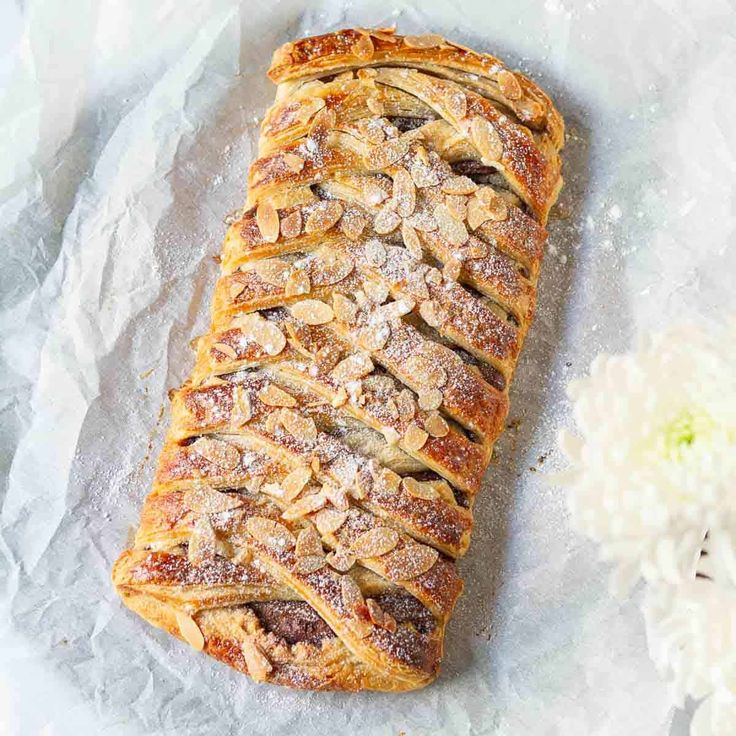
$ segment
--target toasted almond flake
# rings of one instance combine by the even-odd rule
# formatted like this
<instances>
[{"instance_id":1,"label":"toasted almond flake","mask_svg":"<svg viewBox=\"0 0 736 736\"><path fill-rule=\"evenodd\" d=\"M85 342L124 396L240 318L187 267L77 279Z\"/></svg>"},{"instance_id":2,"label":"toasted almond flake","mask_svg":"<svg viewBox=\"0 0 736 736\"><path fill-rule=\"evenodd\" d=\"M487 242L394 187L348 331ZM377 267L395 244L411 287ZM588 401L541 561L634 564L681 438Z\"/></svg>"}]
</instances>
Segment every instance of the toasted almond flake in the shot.
<instances>
[{"instance_id":1,"label":"toasted almond flake","mask_svg":"<svg viewBox=\"0 0 736 736\"><path fill-rule=\"evenodd\" d=\"M467 210L467 217L468 225L472 231L481 226L483 223L492 219L489 209L479 200L475 198L469 199Z\"/></svg>"},{"instance_id":2,"label":"toasted almond flake","mask_svg":"<svg viewBox=\"0 0 736 736\"><path fill-rule=\"evenodd\" d=\"M344 387L340 387L332 399L331 404L334 408L338 408L345 405L347 403L348 397L347 393Z\"/></svg>"},{"instance_id":3,"label":"toasted almond flake","mask_svg":"<svg viewBox=\"0 0 736 736\"><path fill-rule=\"evenodd\" d=\"M235 301L240 294L245 290L245 284L239 281L233 281L229 287L229 296L231 301Z\"/></svg>"},{"instance_id":4,"label":"toasted almond flake","mask_svg":"<svg viewBox=\"0 0 736 736\"><path fill-rule=\"evenodd\" d=\"M389 324L385 323L380 325L371 325L360 329L357 334L357 342L360 347L368 351L377 351L383 349L387 343L391 333Z\"/></svg>"},{"instance_id":5,"label":"toasted almond flake","mask_svg":"<svg viewBox=\"0 0 736 736\"><path fill-rule=\"evenodd\" d=\"M235 350L229 345L221 342L217 342L212 345L212 349L217 351L225 356L231 360L236 360L238 356Z\"/></svg>"},{"instance_id":6,"label":"toasted almond flake","mask_svg":"<svg viewBox=\"0 0 736 736\"><path fill-rule=\"evenodd\" d=\"M339 201L333 200L325 200L317 204L307 218L304 229L307 234L318 233L322 233L327 231L339 222L343 212L343 208Z\"/></svg>"},{"instance_id":7,"label":"toasted almond flake","mask_svg":"<svg viewBox=\"0 0 736 736\"><path fill-rule=\"evenodd\" d=\"M536 100L528 99L522 99L516 102L515 109L522 121L529 122L539 122L543 118L545 110L544 106Z\"/></svg>"},{"instance_id":8,"label":"toasted almond flake","mask_svg":"<svg viewBox=\"0 0 736 736\"><path fill-rule=\"evenodd\" d=\"M312 474L311 469L305 466L300 466L285 476L281 483L284 490L284 496L288 501L292 501L300 494L311 478Z\"/></svg>"},{"instance_id":9,"label":"toasted almond flake","mask_svg":"<svg viewBox=\"0 0 736 736\"><path fill-rule=\"evenodd\" d=\"M412 392L408 389L403 389L397 397L397 407L401 421L407 421L411 419L415 416L416 409Z\"/></svg>"},{"instance_id":10,"label":"toasted almond flake","mask_svg":"<svg viewBox=\"0 0 736 736\"><path fill-rule=\"evenodd\" d=\"M375 69L368 67L357 69L356 74L359 79L369 79L377 77L377 72Z\"/></svg>"},{"instance_id":11,"label":"toasted almond flake","mask_svg":"<svg viewBox=\"0 0 736 736\"><path fill-rule=\"evenodd\" d=\"M431 284L437 286L441 285L443 280L441 272L437 268L431 267L426 272L424 276L425 280L427 284Z\"/></svg>"},{"instance_id":12,"label":"toasted almond flake","mask_svg":"<svg viewBox=\"0 0 736 736\"><path fill-rule=\"evenodd\" d=\"M383 304L388 299L389 293L388 285L384 282L372 280L365 280L363 283L363 290L367 298L374 304Z\"/></svg>"},{"instance_id":13,"label":"toasted almond flake","mask_svg":"<svg viewBox=\"0 0 736 736\"><path fill-rule=\"evenodd\" d=\"M459 259L452 257L445 264L443 268L443 276L448 281L458 281L462 270L462 263Z\"/></svg>"},{"instance_id":14,"label":"toasted almond flake","mask_svg":"<svg viewBox=\"0 0 736 736\"><path fill-rule=\"evenodd\" d=\"M394 617L382 609L376 600L372 599L367 599L366 604L371 621L376 625L392 633L396 631L397 627L397 623Z\"/></svg>"},{"instance_id":15,"label":"toasted almond flake","mask_svg":"<svg viewBox=\"0 0 736 736\"><path fill-rule=\"evenodd\" d=\"M449 432L449 426L443 417L437 411L432 411L425 420L424 424L425 428L432 437L445 437Z\"/></svg>"},{"instance_id":16,"label":"toasted almond flake","mask_svg":"<svg viewBox=\"0 0 736 736\"><path fill-rule=\"evenodd\" d=\"M408 427L404 436L404 444L407 449L412 452L416 452L422 448L428 439L428 434L417 425L413 423Z\"/></svg>"},{"instance_id":17,"label":"toasted almond flake","mask_svg":"<svg viewBox=\"0 0 736 736\"><path fill-rule=\"evenodd\" d=\"M409 356L406 361L406 370L412 374L417 382L425 388L441 388L447 381L447 374L444 368L435 361L426 355L418 354L414 354Z\"/></svg>"},{"instance_id":18,"label":"toasted almond flake","mask_svg":"<svg viewBox=\"0 0 736 736\"><path fill-rule=\"evenodd\" d=\"M389 398L385 400L385 404L384 405L386 412L391 419L396 420L400 419L398 408L395 400L389 397Z\"/></svg>"},{"instance_id":19,"label":"toasted almond flake","mask_svg":"<svg viewBox=\"0 0 736 736\"><path fill-rule=\"evenodd\" d=\"M472 120L470 128L471 140L481 155L483 163L488 165L501 159L503 155L503 144L499 135L494 126L487 120L480 116L475 116Z\"/></svg>"},{"instance_id":20,"label":"toasted almond flake","mask_svg":"<svg viewBox=\"0 0 736 736\"><path fill-rule=\"evenodd\" d=\"M259 682L265 681L274 668L260 647L251 637L244 640L241 646L248 673L254 681Z\"/></svg>"},{"instance_id":21,"label":"toasted almond flake","mask_svg":"<svg viewBox=\"0 0 736 736\"><path fill-rule=\"evenodd\" d=\"M461 221L465 220L467 213L467 197L463 195L446 195L444 200L450 214L455 219Z\"/></svg>"},{"instance_id":22,"label":"toasted almond flake","mask_svg":"<svg viewBox=\"0 0 736 736\"><path fill-rule=\"evenodd\" d=\"M311 288L310 280L307 272L301 269L295 269L288 276L285 287L285 296L292 296L306 294L310 292Z\"/></svg>"},{"instance_id":23,"label":"toasted almond flake","mask_svg":"<svg viewBox=\"0 0 736 736\"><path fill-rule=\"evenodd\" d=\"M266 201L259 204L256 211L256 222L262 237L267 242L277 242L279 233L279 219L278 212L270 202Z\"/></svg>"},{"instance_id":24,"label":"toasted almond flake","mask_svg":"<svg viewBox=\"0 0 736 736\"><path fill-rule=\"evenodd\" d=\"M412 227L421 232L432 232L438 230L438 225L436 220L432 214L425 210L424 211L416 213L410 218L407 219L407 223Z\"/></svg>"},{"instance_id":25,"label":"toasted almond flake","mask_svg":"<svg viewBox=\"0 0 736 736\"><path fill-rule=\"evenodd\" d=\"M388 527L377 527L361 534L354 540L351 546L351 551L359 558L379 557L386 554L394 549L398 543L399 539L399 535L397 531Z\"/></svg>"},{"instance_id":26,"label":"toasted almond flake","mask_svg":"<svg viewBox=\"0 0 736 736\"><path fill-rule=\"evenodd\" d=\"M281 423L286 431L294 437L302 441L312 442L317 439L318 432L314 421L311 417L305 416L298 412L286 410L281 412L280 419Z\"/></svg>"},{"instance_id":27,"label":"toasted almond flake","mask_svg":"<svg viewBox=\"0 0 736 736\"><path fill-rule=\"evenodd\" d=\"M423 257L423 252L419 238L415 230L407 222L403 222L401 229L402 239L407 250L413 259L420 261Z\"/></svg>"},{"instance_id":28,"label":"toasted almond flake","mask_svg":"<svg viewBox=\"0 0 736 736\"><path fill-rule=\"evenodd\" d=\"M357 617L350 619L346 622L348 627L354 635L360 639L365 639L373 632L373 624L368 620Z\"/></svg>"},{"instance_id":29,"label":"toasted almond flake","mask_svg":"<svg viewBox=\"0 0 736 736\"><path fill-rule=\"evenodd\" d=\"M411 543L395 551L385 558L387 576L394 581L409 580L423 574L432 568L439 558L439 554L436 549L417 543Z\"/></svg>"},{"instance_id":30,"label":"toasted almond flake","mask_svg":"<svg viewBox=\"0 0 736 736\"><path fill-rule=\"evenodd\" d=\"M347 494L344 488L330 481L327 481L322 485L321 492L322 497L329 501L338 511L347 511L349 508L349 503Z\"/></svg>"},{"instance_id":31,"label":"toasted almond flake","mask_svg":"<svg viewBox=\"0 0 736 736\"><path fill-rule=\"evenodd\" d=\"M261 488L261 492L272 497L276 498L283 499L284 495L284 491L282 487L276 483L264 483Z\"/></svg>"},{"instance_id":32,"label":"toasted almond flake","mask_svg":"<svg viewBox=\"0 0 736 736\"><path fill-rule=\"evenodd\" d=\"M491 201L487 207L490 215L490 219L496 221L503 221L507 219L508 215L508 205L505 199L500 196L498 196Z\"/></svg>"},{"instance_id":33,"label":"toasted almond flake","mask_svg":"<svg viewBox=\"0 0 736 736\"><path fill-rule=\"evenodd\" d=\"M315 528L311 525L301 529L297 537L295 553L297 557L324 556L321 539Z\"/></svg>"},{"instance_id":34,"label":"toasted almond flake","mask_svg":"<svg viewBox=\"0 0 736 736\"><path fill-rule=\"evenodd\" d=\"M401 219L398 214L388 207L384 206L379 211L374 218L373 223L373 228L377 234L382 235L388 234L394 231L401 223Z\"/></svg>"},{"instance_id":35,"label":"toasted almond flake","mask_svg":"<svg viewBox=\"0 0 736 736\"><path fill-rule=\"evenodd\" d=\"M437 169L426 162L422 161L417 155L411 163L409 168L411 177L417 188L425 188L435 186L440 183L440 178Z\"/></svg>"},{"instance_id":36,"label":"toasted almond flake","mask_svg":"<svg viewBox=\"0 0 736 736\"><path fill-rule=\"evenodd\" d=\"M349 211L343 214L340 223L340 228L342 232L349 240L354 241L358 239L368 223L367 219L360 214L354 211Z\"/></svg>"},{"instance_id":37,"label":"toasted almond flake","mask_svg":"<svg viewBox=\"0 0 736 736\"><path fill-rule=\"evenodd\" d=\"M305 163L304 159L299 156L295 154L289 153L284 153L282 157L285 164L291 171L296 172L300 172L303 168Z\"/></svg>"},{"instance_id":38,"label":"toasted almond flake","mask_svg":"<svg viewBox=\"0 0 736 736\"><path fill-rule=\"evenodd\" d=\"M201 630L193 618L182 610L175 610L175 617L180 634L184 641L197 651L204 651L205 640Z\"/></svg>"},{"instance_id":39,"label":"toasted almond flake","mask_svg":"<svg viewBox=\"0 0 736 736\"><path fill-rule=\"evenodd\" d=\"M424 391L420 391L418 395L418 404L421 409L427 411L438 409L442 403L443 399L443 395L442 392L436 389L429 389Z\"/></svg>"},{"instance_id":40,"label":"toasted almond flake","mask_svg":"<svg viewBox=\"0 0 736 736\"><path fill-rule=\"evenodd\" d=\"M441 189L443 193L453 195L468 195L472 194L478 190L478 185L466 176L452 176L442 182Z\"/></svg>"},{"instance_id":41,"label":"toasted almond flake","mask_svg":"<svg viewBox=\"0 0 736 736\"><path fill-rule=\"evenodd\" d=\"M326 505L326 499L322 496L318 494L312 494L301 498L290 505L282 514L282 518L286 520L293 520L304 517L322 508Z\"/></svg>"},{"instance_id":42,"label":"toasted almond flake","mask_svg":"<svg viewBox=\"0 0 736 736\"><path fill-rule=\"evenodd\" d=\"M515 75L511 72L504 69L496 73L496 80L503 95L510 100L519 100L522 96L522 89Z\"/></svg>"},{"instance_id":43,"label":"toasted almond flake","mask_svg":"<svg viewBox=\"0 0 736 736\"><path fill-rule=\"evenodd\" d=\"M322 248L315 254L319 267L319 283L325 285L333 285L343 280L352 273L354 266L353 259L347 254L336 251L329 248Z\"/></svg>"},{"instance_id":44,"label":"toasted almond flake","mask_svg":"<svg viewBox=\"0 0 736 736\"><path fill-rule=\"evenodd\" d=\"M414 48L420 48L424 49L437 47L442 45L444 42L444 38L437 34L423 34L421 35L411 35L405 36L403 40L405 45Z\"/></svg>"},{"instance_id":45,"label":"toasted almond flake","mask_svg":"<svg viewBox=\"0 0 736 736\"><path fill-rule=\"evenodd\" d=\"M231 559L237 565L246 566L251 564L253 560L253 551L246 547L240 547L235 552Z\"/></svg>"},{"instance_id":46,"label":"toasted almond flake","mask_svg":"<svg viewBox=\"0 0 736 736\"><path fill-rule=\"evenodd\" d=\"M277 325L263 318L257 313L251 313L237 318L236 323L240 328L244 336L252 340L262 347L268 355L274 356L280 354L286 346L286 338Z\"/></svg>"},{"instance_id":47,"label":"toasted almond flake","mask_svg":"<svg viewBox=\"0 0 736 736\"><path fill-rule=\"evenodd\" d=\"M368 61L373 57L374 51L374 46L370 36L366 34L361 34L357 41L350 47L350 50L353 55L362 61Z\"/></svg>"},{"instance_id":48,"label":"toasted almond flake","mask_svg":"<svg viewBox=\"0 0 736 736\"><path fill-rule=\"evenodd\" d=\"M399 216L404 217L408 217L412 215L416 207L416 189L410 173L404 168L398 168L393 176L393 197L396 202L396 210Z\"/></svg>"},{"instance_id":49,"label":"toasted almond flake","mask_svg":"<svg viewBox=\"0 0 736 736\"><path fill-rule=\"evenodd\" d=\"M340 383L344 383L357 380L373 372L374 366L368 354L362 353L354 353L338 363L331 372L332 377Z\"/></svg>"},{"instance_id":50,"label":"toasted almond flake","mask_svg":"<svg viewBox=\"0 0 736 736\"><path fill-rule=\"evenodd\" d=\"M331 534L338 530L345 522L348 516L347 512L342 512L332 509L322 509L312 518L319 532L324 535Z\"/></svg>"},{"instance_id":51,"label":"toasted almond flake","mask_svg":"<svg viewBox=\"0 0 736 736\"><path fill-rule=\"evenodd\" d=\"M320 556L306 556L297 559L296 563L292 566L292 572L303 575L309 575L323 568L327 563L324 557Z\"/></svg>"},{"instance_id":52,"label":"toasted almond flake","mask_svg":"<svg viewBox=\"0 0 736 736\"><path fill-rule=\"evenodd\" d=\"M364 598L360 587L353 577L346 574L341 577L341 596L342 602L348 613L355 615L365 604Z\"/></svg>"},{"instance_id":53,"label":"toasted almond flake","mask_svg":"<svg viewBox=\"0 0 736 736\"><path fill-rule=\"evenodd\" d=\"M441 325L442 321L439 317L435 303L430 300L428 300L421 303L419 309L420 316L421 316L428 326L435 328Z\"/></svg>"},{"instance_id":54,"label":"toasted almond flake","mask_svg":"<svg viewBox=\"0 0 736 736\"><path fill-rule=\"evenodd\" d=\"M264 425L265 431L271 434L275 434L281 422L280 416L280 412L276 411L277 412L271 412L266 418Z\"/></svg>"},{"instance_id":55,"label":"toasted almond flake","mask_svg":"<svg viewBox=\"0 0 736 736\"><path fill-rule=\"evenodd\" d=\"M451 115L457 119L461 119L465 117L467 113L467 99L465 95L461 90L453 88L449 88L445 90L443 97L446 106Z\"/></svg>"},{"instance_id":56,"label":"toasted almond flake","mask_svg":"<svg viewBox=\"0 0 736 736\"><path fill-rule=\"evenodd\" d=\"M256 475L248 478L245 482L245 486L248 491L252 493L257 493L261 487L263 483L264 479L262 475Z\"/></svg>"},{"instance_id":57,"label":"toasted almond flake","mask_svg":"<svg viewBox=\"0 0 736 736\"><path fill-rule=\"evenodd\" d=\"M437 223L440 235L451 245L461 245L466 242L469 236L468 232L464 224L452 216L449 209L445 203L441 203L434 207L434 216Z\"/></svg>"},{"instance_id":58,"label":"toasted almond flake","mask_svg":"<svg viewBox=\"0 0 736 736\"><path fill-rule=\"evenodd\" d=\"M296 118L302 123L308 122L312 117L326 106L325 100L320 97L312 97L299 101L299 106L296 112Z\"/></svg>"},{"instance_id":59,"label":"toasted almond flake","mask_svg":"<svg viewBox=\"0 0 736 736\"><path fill-rule=\"evenodd\" d=\"M356 562L356 557L343 547L338 547L335 551L328 553L325 558L328 564L337 571L345 573L349 571Z\"/></svg>"},{"instance_id":60,"label":"toasted almond flake","mask_svg":"<svg viewBox=\"0 0 736 736\"><path fill-rule=\"evenodd\" d=\"M381 431L384 437L387 444L393 446L397 444L400 438L399 433L393 427L387 426L383 426L380 431Z\"/></svg>"},{"instance_id":61,"label":"toasted almond flake","mask_svg":"<svg viewBox=\"0 0 736 736\"><path fill-rule=\"evenodd\" d=\"M188 544L187 557L189 563L195 566L199 566L214 559L215 555L216 545L215 533L208 515L204 514L198 516L194 523Z\"/></svg>"},{"instance_id":62,"label":"toasted almond flake","mask_svg":"<svg viewBox=\"0 0 736 736\"><path fill-rule=\"evenodd\" d=\"M282 219L280 224L282 236L286 239L292 239L296 237L301 233L302 225L302 217L300 209L296 209L283 219Z\"/></svg>"},{"instance_id":63,"label":"toasted almond flake","mask_svg":"<svg viewBox=\"0 0 736 736\"><path fill-rule=\"evenodd\" d=\"M253 516L247 519L246 526L247 531L259 542L271 548L280 549L290 549L294 547L296 543L295 537L287 527L272 519L259 516Z\"/></svg>"},{"instance_id":64,"label":"toasted almond flake","mask_svg":"<svg viewBox=\"0 0 736 736\"><path fill-rule=\"evenodd\" d=\"M449 484L445 481L435 481L430 484L437 493L439 497L443 499L447 503L453 505L457 504L453 491Z\"/></svg>"},{"instance_id":65,"label":"toasted almond flake","mask_svg":"<svg viewBox=\"0 0 736 736\"><path fill-rule=\"evenodd\" d=\"M367 162L370 167L375 170L385 169L387 167L403 158L409 151L409 145L403 138L397 138L385 142L379 145L373 146L369 150Z\"/></svg>"},{"instance_id":66,"label":"toasted almond flake","mask_svg":"<svg viewBox=\"0 0 736 736\"><path fill-rule=\"evenodd\" d=\"M276 258L259 261L254 265L253 270L258 276L263 281L274 286L283 287L291 268L290 264L285 261Z\"/></svg>"},{"instance_id":67,"label":"toasted almond flake","mask_svg":"<svg viewBox=\"0 0 736 736\"><path fill-rule=\"evenodd\" d=\"M366 261L371 265L378 267L383 266L387 259L387 252L385 246L379 241L375 239L371 239L365 243L364 250Z\"/></svg>"},{"instance_id":68,"label":"toasted almond flake","mask_svg":"<svg viewBox=\"0 0 736 736\"><path fill-rule=\"evenodd\" d=\"M189 446L190 450L203 457L209 462L218 466L226 470L234 470L240 463L240 453L236 447L224 441L205 437L201 437Z\"/></svg>"},{"instance_id":69,"label":"toasted almond flake","mask_svg":"<svg viewBox=\"0 0 736 736\"><path fill-rule=\"evenodd\" d=\"M352 323L355 319L357 315L357 306L347 297L335 291L333 294L333 311L337 320L347 323Z\"/></svg>"},{"instance_id":70,"label":"toasted almond flake","mask_svg":"<svg viewBox=\"0 0 736 736\"><path fill-rule=\"evenodd\" d=\"M383 142L386 136L381 121L371 118L363 118L354 124L360 135L370 143L376 145Z\"/></svg>"},{"instance_id":71,"label":"toasted almond flake","mask_svg":"<svg viewBox=\"0 0 736 736\"><path fill-rule=\"evenodd\" d=\"M377 96L369 96L366 101L366 105L369 111L376 115L381 116L384 114L384 108L383 104Z\"/></svg>"},{"instance_id":72,"label":"toasted almond flake","mask_svg":"<svg viewBox=\"0 0 736 736\"><path fill-rule=\"evenodd\" d=\"M335 127L336 123L336 115L335 110L325 107L314 116L311 122L309 131L312 138L319 141L323 136Z\"/></svg>"},{"instance_id":73,"label":"toasted almond flake","mask_svg":"<svg viewBox=\"0 0 736 736\"><path fill-rule=\"evenodd\" d=\"M339 346L333 345L326 345L319 349L315 356L315 362L321 372L328 373L337 365L343 353Z\"/></svg>"},{"instance_id":74,"label":"toasted almond flake","mask_svg":"<svg viewBox=\"0 0 736 736\"><path fill-rule=\"evenodd\" d=\"M252 416L252 407L249 394L242 385L236 385L233 394L233 408L231 416L231 422L237 426L242 426L249 422Z\"/></svg>"},{"instance_id":75,"label":"toasted almond flake","mask_svg":"<svg viewBox=\"0 0 736 736\"><path fill-rule=\"evenodd\" d=\"M398 490L401 482L401 476L388 468L384 468L376 463L377 468L373 466L371 467L375 471L373 475L375 483L385 492L394 493Z\"/></svg>"},{"instance_id":76,"label":"toasted almond flake","mask_svg":"<svg viewBox=\"0 0 736 736\"><path fill-rule=\"evenodd\" d=\"M414 478L410 477L403 478L402 485L403 489L412 496L425 500L435 500L439 498L439 495L431 483L425 483L418 481Z\"/></svg>"},{"instance_id":77,"label":"toasted almond flake","mask_svg":"<svg viewBox=\"0 0 736 736\"><path fill-rule=\"evenodd\" d=\"M295 397L280 388L273 383L269 383L258 391L258 397L262 403L268 406L277 407L293 407L297 405L297 401Z\"/></svg>"},{"instance_id":78,"label":"toasted almond flake","mask_svg":"<svg viewBox=\"0 0 736 736\"><path fill-rule=\"evenodd\" d=\"M390 193L386 184L380 179L372 177L366 177L362 180L361 189L362 197L363 201L367 207L374 208L386 200L390 198Z\"/></svg>"},{"instance_id":79,"label":"toasted almond flake","mask_svg":"<svg viewBox=\"0 0 736 736\"><path fill-rule=\"evenodd\" d=\"M290 307L290 311L293 316L308 325L320 325L328 323L334 319L334 313L331 307L327 304L319 300L311 299L306 299L296 303Z\"/></svg>"}]
</instances>

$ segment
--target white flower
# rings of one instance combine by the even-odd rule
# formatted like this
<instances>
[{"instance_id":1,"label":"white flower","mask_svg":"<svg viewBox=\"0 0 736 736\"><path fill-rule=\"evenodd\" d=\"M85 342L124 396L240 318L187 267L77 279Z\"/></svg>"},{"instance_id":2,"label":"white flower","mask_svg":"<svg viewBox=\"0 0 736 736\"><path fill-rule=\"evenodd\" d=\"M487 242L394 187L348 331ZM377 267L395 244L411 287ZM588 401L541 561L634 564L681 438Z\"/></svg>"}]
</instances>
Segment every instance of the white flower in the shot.
<instances>
[{"instance_id":1,"label":"white flower","mask_svg":"<svg viewBox=\"0 0 736 736\"><path fill-rule=\"evenodd\" d=\"M672 681L675 700L681 705L686 695L697 698L705 698L698 707L691 726L691 736L726 736L736 733L736 588L722 586L703 577L677 586L662 584L653 586L648 590L644 608L650 654L660 671Z\"/></svg>"},{"instance_id":2,"label":"white flower","mask_svg":"<svg viewBox=\"0 0 736 736\"><path fill-rule=\"evenodd\" d=\"M578 434L562 431L559 444L571 462L570 470L556 478L569 487L569 501L574 523L582 532L601 543L604 556L618 561L618 576L632 581L640 575L651 581L677 582L693 577L706 530L724 526L724 517L736 509L736 323L715 329L688 324L651 338L635 352L620 356L598 356L591 366L590 376L573 382L569 388Z\"/></svg>"}]
</instances>

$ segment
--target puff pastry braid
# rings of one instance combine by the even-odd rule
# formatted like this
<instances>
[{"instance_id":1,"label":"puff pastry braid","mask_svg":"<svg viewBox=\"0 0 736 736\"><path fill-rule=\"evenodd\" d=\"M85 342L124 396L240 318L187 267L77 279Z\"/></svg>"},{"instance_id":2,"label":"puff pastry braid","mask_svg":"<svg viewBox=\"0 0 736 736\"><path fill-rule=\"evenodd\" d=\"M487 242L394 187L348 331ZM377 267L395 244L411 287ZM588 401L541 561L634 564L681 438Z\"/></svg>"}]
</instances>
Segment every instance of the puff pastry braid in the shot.
<instances>
[{"instance_id":1,"label":"puff pastry braid","mask_svg":"<svg viewBox=\"0 0 736 736\"><path fill-rule=\"evenodd\" d=\"M276 100L263 120L258 159L250 166L248 201L226 233L209 334L199 338L193 376L173 394L171 424L133 547L117 559L112 578L125 603L144 618L256 679L300 688L403 691L424 686L436 677L442 654L444 629L463 586L454 561L468 550L473 503L507 413L509 383L532 316L549 212L561 186L559 151L563 142L563 121L546 95L532 82L487 54L476 53L434 35L401 37L389 29L355 29L295 41L276 50L269 75L278 85Z\"/></svg>"}]
</instances>

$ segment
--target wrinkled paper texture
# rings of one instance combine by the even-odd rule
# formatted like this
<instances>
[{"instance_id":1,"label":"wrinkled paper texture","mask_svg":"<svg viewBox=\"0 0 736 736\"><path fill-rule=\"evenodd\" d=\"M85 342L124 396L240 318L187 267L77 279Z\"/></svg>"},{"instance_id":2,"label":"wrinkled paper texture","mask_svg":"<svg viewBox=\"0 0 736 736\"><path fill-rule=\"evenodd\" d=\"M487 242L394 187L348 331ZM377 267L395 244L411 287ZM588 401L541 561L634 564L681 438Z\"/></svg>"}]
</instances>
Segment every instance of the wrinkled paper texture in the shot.
<instances>
[{"instance_id":1,"label":"wrinkled paper texture","mask_svg":"<svg viewBox=\"0 0 736 736\"><path fill-rule=\"evenodd\" d=\"M0 7L0 161L0 464L0 735L71 735L376 734L642 736L687 733L687 715L676 713L648 657L638 599L614 600L594 548L569 529L563 493L546 484L543 473L560 462L553 439L568 410L563 388L601 350L625 350L640 332L686 317L711 319L735 310L736 142L732 69L736 68L733 2L523 0L271 2L199 0L42 0ZM109 583L110 567L135 526L167 421L166 391L183 381L193 364L188 341L205 330L225 215L243 202L247 164L254 156L259 121L275 92L265 73L273 48L291 38L343 26L393 24L405 32L437 31L465 44L495 53L537 78L556 100L568 123L564 192L540 286L539 310L514 382L510 421L479 503L472 550L461 565L467 588L447 632L443 676L424 691L404 695L307 693L257 685L154 629L121 606Z\"/></svg>"}]
</instances>

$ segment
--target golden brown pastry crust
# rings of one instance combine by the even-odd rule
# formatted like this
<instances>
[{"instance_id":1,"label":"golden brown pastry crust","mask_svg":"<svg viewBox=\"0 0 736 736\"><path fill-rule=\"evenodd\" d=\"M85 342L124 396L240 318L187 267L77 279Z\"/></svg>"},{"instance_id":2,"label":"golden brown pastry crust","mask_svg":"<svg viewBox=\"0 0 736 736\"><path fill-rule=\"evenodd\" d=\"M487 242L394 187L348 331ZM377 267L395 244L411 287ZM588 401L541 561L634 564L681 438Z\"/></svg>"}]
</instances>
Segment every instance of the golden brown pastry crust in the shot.
<instances>
[{"instance_id":1,"label":"golden brown pastry crust","mask_svg":"<svg viewBox=\"0 0 736 736\"><path fill-rule=\"evenodd\" d=\"M351 29L288 43L275 52L269 75L279 86L275 102L264 118L258 158L250 167L248 202L227 230L209 333L199 339L193 376L173 394L171 423L133 547L118 558L112 579L127 606L149 621L255 679L299 688L402 691L425 686L439 673L445 627L463 586L453 560L466 552L472 527L473 501L508 412L508 385L534 310L548 214L561 186L559 151L564 139L563 121L548 98L534 83L495 60L432 35L403 37L388 29Z\"/></svg>"}]
</instances>

